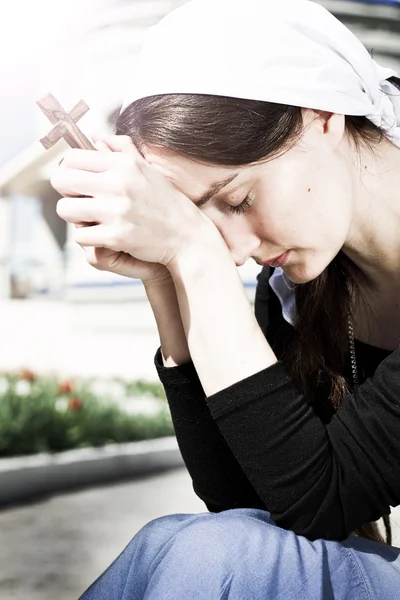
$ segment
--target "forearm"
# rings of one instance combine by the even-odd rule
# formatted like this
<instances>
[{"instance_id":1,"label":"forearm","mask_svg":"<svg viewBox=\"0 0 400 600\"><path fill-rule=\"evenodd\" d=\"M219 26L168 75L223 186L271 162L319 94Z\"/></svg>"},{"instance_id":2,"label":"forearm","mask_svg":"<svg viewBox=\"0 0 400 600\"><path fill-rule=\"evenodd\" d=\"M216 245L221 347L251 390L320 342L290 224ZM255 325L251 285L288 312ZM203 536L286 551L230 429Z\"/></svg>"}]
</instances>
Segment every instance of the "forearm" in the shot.
<instances>
[{"instance_id":1,"label":"forearm","mask_svg":"<svg viewBox=\"0 0 400 600\"><path fill-rule=\"evenodd\" d=\"M187 341L180 313L178 301L174 283L172 279L165 282L160 282L144 283L145 290L154 315L159 334L164 366L168 367L172 367L189 362L191 359Z\"/></svg>"},{"instance_id":2,"label":"forearm","mask_svg":"<svg viewBox=\"0 0 400 600\"><path fill-rule=\"evenodd\" d=\"M208 509L213 512L243 507L254 507L265 508L226 443L211 415L205 399L205 395L192 362L173 368L163 367L161 353L157 352L155 359L155 364L160 380L164 387L168 402L176 436L182 456L193 482L194 491L205 503Z\"/></svg>"},{"instance_id":3,"label":"forearm","mask_svg":"<svg viewBox=\"0 0 400 600\"><path fill-rule=\"evenodd\" d=\"M185 249L168 267L174 280L182 320L191 356L206 394L210 396L268 367L277 361L256 320L235 264L226 245L217 231L207 230L204 239Z\"/></svg>"}]
</instances>

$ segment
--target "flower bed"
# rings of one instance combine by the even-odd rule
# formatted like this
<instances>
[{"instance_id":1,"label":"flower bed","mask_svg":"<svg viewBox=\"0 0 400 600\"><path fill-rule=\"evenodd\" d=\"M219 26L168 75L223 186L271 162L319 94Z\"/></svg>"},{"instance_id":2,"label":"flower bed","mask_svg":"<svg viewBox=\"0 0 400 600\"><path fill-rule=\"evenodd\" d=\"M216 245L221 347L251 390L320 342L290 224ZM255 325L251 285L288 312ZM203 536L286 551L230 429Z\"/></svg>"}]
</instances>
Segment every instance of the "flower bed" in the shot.
<instances>
[{"instance_id":1,"label":"flower bed","mask_svg":"<svg viewBox=\"0 0 400 600\"><path fill-rule=\"evenodd\" d=\"M77 378L62 380L52 377L37 376L33 371L25 370L18 373L8 373L0 374L0 457L18 456L43 452L53 453L76 448L97 447L113 443L119 443L151 439L174 435L173 427L163 389L160 384L144 381L128 382L118 379L87 379Z\"/></svg>"}]
</instances>

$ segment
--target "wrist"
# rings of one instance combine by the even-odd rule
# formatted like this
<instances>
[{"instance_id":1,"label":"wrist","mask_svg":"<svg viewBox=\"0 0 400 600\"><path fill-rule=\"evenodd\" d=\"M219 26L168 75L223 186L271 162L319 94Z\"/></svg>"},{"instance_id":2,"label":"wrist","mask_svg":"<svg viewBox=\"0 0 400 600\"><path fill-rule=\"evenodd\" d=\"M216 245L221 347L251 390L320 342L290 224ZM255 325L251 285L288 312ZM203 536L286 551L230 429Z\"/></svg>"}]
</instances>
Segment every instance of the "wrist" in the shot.
<instances>
[{"instance_id":1,"label":"wrist","mask_svg":"<svg viewBox=\"0 0 400 600\"><path fill-rule=\"evenodd\" d=\"M160 290L174 288L174 282L170 273L166 277L161 279L155 279L143 280L142 282L146 292L150 292L153 290Z\"/></svg>"},{"instance_id":2,"label":"wrist","mask_svg":"<svg viewBox=\"0 0 400 600\"><path fill-rule=\"evenodd\" d=\"M179 250L174 257L166 266L174 282L187 274L192 276L194 279L201 278L203 274L209 273L211 263L216 265L216 261L228 262L236 267L229 251L221 235L212 222L199 225L200 226L190 238Z\"/></svg>"},{"instance_id":3,"label":"wrist","mask_svg":"<svg viewBox=\"0 0 400 600\"><path fill-rule=\"evenodd\" d=\"M170 276L169 279L147 281L144 285L147 297L153 312L160 339L163 362L165 367L174 367L189 362L191 359L186 337L181 317L175 286L174 282Z\"/></svg>"}]
</instances>

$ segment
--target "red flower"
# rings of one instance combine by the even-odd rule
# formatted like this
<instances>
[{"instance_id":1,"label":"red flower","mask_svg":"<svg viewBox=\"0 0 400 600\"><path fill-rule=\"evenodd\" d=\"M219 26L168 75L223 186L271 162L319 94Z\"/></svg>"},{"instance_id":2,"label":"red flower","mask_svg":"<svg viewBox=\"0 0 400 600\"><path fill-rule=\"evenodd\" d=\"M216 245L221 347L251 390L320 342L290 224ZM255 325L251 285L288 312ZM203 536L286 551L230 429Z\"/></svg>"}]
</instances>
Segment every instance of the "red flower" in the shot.
<instances>
[{"instance_id":1,"label":"red flower","mask_svg":"<svg viewBox=\"0 0 400 600\"><path fill-rule=\"evenodd\" d=\"M83 402L77 397L71 397L68 404L68 409L74 411L78 411L82 409L83 407Z\"/></svg>"},{"instance_id":2,"label":"red flower","mask_svg":"<svg viewBox=\"0 0 400 600\"><path fill-rule=\"evenodd\" d=\"M64 394L72 393L71 392L73 387L71 382L68 380L64 382L62 382L59 386L59 393Z\"/></svg>"},{"instance_id":3,"label":"red flower","mask_svg":"<svg viewBox=\"0 0 400 600\"><path fill-rule=\"evenodd\" d=\"M22 369L19 374L19 378L23 380L25 380L31 382L35 381L37 377L35 373L32 371L28 369Z\"/></svg>"}]
</instances>

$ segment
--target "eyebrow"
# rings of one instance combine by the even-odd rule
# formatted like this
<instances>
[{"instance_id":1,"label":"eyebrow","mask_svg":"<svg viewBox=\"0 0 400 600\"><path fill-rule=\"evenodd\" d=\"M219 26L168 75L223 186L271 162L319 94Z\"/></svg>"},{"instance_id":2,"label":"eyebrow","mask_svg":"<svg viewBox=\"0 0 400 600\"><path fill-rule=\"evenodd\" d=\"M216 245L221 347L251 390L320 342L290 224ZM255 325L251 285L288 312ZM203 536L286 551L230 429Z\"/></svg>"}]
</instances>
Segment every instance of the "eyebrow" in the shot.
<instances>
[{"instance_id":1,"label":"eyebrow","mask_svg":"<svg viewBox=\"0 0 400 600\"><path fill-rule=\"evenodd\" d=\"M222 189L230 183L237 177L239 173L235 173L226 179L222 181L218 182L212 184L200 198L200 199L194 201L194 204L198 207L202 206L212 198L216 194Z\"/></svg>"}]
</instances>

